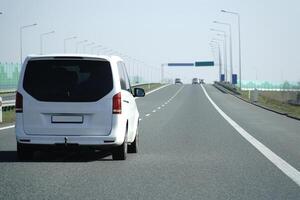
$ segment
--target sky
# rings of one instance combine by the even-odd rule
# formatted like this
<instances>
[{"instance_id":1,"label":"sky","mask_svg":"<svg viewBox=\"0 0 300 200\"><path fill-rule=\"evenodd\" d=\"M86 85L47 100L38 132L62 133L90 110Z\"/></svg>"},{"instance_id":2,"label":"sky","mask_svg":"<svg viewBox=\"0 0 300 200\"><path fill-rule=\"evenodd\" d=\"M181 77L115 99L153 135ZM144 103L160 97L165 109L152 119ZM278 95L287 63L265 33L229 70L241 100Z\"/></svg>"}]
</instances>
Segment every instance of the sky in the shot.
<instances>
[{"instance_id":1,"label":"sky","mask_svg":"<svg viewBox=\"0 0 300 200\"><path fill-rule=\"evenodd\" d=\"M101 45L114 50L137 60L125 59L129 73L141 73L154 81L161 80L161 65L166 63L183 62L208 61L217 59L217 54L213 54L209 43L212 39L220 37L209 29L213 28L228 31L227 26L214 24L214 20L230 23L232 28L232 39L233 69L234 73L238 73L238 38L237 17L220 12L221 9L237 12L241 15L242 80L295 81L300 81L300 57L298 51L300 44L300 28L299 24L300 14L300 1L292 0L189 0L68 0L0 0L0 28L0 62L20 62L20 27L37 22L37 26L22 30L23 46L23 60L27 54L40 54L40 34L54 30L56 32L43 37L43 54L64 53L64 39L75 35L78 39L66 41L67 53L76 53L76 43L83 40L88 40L87 44L93 42L97 45ZM218 79L218 66L201 68L183 67L172 68L164 66L165 77L173 78L177 77L189 84L194 77L202 78L210 82ZM78 45L79 52L91 53L91 46ZM229 45L228 45L227 53L229 57Z\"/></svg>"}]
</instances>

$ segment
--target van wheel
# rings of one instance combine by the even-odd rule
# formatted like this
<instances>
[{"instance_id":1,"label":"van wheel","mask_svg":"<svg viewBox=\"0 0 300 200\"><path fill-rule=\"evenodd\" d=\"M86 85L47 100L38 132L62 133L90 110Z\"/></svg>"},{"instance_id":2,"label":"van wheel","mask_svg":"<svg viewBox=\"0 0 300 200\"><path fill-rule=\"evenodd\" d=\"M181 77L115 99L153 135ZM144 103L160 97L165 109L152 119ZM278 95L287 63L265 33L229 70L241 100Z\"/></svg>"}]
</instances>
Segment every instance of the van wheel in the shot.
<instances>
[{"instance_id":1,"label":"van wheel","mask_svg":"<svg viewBox=\"0 0 300 200\"><path fill-rule=\"evenodd\" d=\"M113 160L126 160L127 152L127 144L126 139L121 146L119 146L115 147L112 153L112 156Z\"/></svg>"},{"instance_id":2,"label":"van wheel","mask_svg":"<svg viewBox=\"0 0 300 200\"><path fill-rule=\"evenodd\" d=\"M18 159L23 160L29 160L33 158L34 151L31 149L27 148L26 149L23 145L19 143L17 143L17 155Z\"/></svg>"},{"instance_id":3,"label":"van wheel","mask_svg":"<svg viewBox=\"0 0 300 200\"><path fill-rule=\"evenodd\" d=\"M138 153L139 141L139 135L137 130L137 132L134 140L128 147L128 153Z\"/></svg>"}]
</instances>

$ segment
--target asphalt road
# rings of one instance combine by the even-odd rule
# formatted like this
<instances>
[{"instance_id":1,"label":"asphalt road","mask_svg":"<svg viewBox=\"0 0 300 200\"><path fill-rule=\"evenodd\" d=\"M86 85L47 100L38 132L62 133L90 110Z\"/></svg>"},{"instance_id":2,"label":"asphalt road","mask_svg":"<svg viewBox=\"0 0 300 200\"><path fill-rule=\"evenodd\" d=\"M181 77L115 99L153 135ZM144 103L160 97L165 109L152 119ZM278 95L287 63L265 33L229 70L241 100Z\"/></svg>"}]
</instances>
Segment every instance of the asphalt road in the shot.
<instances>
[{"instance_id":1,"label":"asphalt road","mask_svg":"<svg viewBox=\"0 0 300 200\"><path fill-rule=\"evenodd\" d=\"M110 154L85 152L77 153L37 153L33 162L19 162L16 158L16 149L14 129L0 130L0 199L148 199L273 199L300 199L300 187L246 140L220 115L207 98L199 85L172 85L136 100L141 114L140 133L140 153L136 155L130 153L126 161L112 161ZM237 123L258 140L296 169L300 171L300 122L256 107L227 94L223 94L210 85L205 85L207 93L220 108Z\"/></svg>"}]
</instances>

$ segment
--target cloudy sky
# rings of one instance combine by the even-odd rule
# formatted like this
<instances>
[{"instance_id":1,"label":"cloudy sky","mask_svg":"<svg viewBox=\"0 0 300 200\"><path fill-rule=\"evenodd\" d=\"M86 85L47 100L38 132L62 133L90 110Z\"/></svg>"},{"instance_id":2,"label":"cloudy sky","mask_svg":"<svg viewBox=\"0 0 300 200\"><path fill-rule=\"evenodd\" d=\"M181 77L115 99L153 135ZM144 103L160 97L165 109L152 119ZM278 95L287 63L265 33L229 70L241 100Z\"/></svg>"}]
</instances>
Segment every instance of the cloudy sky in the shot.
<instances>
[{"instance_id":1,"label":"cloudy sky","mask_svg":"<svg viewBox=\"0 0 300 200\"><path fill-rule=\"evenodd\" d=\"M300 1L294 0L285 1L281 0L178 0L25 0L0 0L0 27L0 62L20 62L20 26L37 23L37 26L23 30L23 58L28 54L40 54L40 34L54 30L55 33L43 37L43 53L64 53L64 39L74 35L78 38L67 42L67 53L75 53L76 43L82 40L88 40L87 44L93 42L97 45L101 45L127 55L142 62L127 61L132 73L132 64L135 68L142 66L139 70L143 73L152 72L153 79L160 79L160 72L161 64L172 62L190 62L215 59L208 42L217 36L209 28L216 28L226 30L226 26L212 24L214 20L226 22L232 24L233 60L234 72L238 73L238 47L237 20L235 16L221 13L221 9L239 12L241 16L242 62L243 79L251 80L290 81L300 81L300 58L298 49L300 45L300 28L299 24L300 14ZM183 78L185 82L190 82L192 77L200 77L210 81L216 80L218 76L218 67L202 68L165 68L166 76ZM91 46L79 45L79 52L91 53Z\"/></svg>"}]
</instances>

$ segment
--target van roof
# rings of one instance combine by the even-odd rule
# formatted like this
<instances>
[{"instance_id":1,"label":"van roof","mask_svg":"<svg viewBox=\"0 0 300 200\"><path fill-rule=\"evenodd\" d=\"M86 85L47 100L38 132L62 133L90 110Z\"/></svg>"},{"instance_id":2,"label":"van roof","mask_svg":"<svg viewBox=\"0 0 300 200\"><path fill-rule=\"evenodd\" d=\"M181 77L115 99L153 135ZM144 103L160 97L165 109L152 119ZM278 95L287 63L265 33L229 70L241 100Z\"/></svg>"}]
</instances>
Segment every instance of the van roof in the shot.
<instances>
[{"instance_id":1,"label":"van roof","mask_svg":"<svg viewBox=\"0 0 300 200\"><path fill-rule=\"evenodd\" d=\"M103 55L85 54L49 54L43 55L31 54L33 55L28 55L27 58L32 59L39 58L62 57L72 57L77 58L75 57L92 58L97 58L104 59L110 61L114 60L115 61L123 61L123 59L118 56L112 55Z\"/></svg>"}]
</instances>

